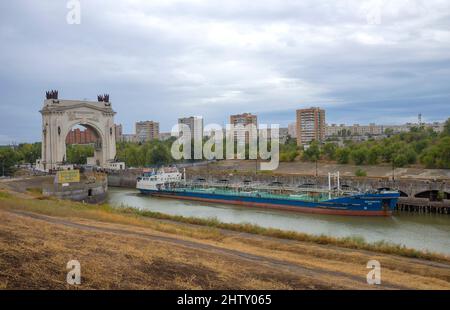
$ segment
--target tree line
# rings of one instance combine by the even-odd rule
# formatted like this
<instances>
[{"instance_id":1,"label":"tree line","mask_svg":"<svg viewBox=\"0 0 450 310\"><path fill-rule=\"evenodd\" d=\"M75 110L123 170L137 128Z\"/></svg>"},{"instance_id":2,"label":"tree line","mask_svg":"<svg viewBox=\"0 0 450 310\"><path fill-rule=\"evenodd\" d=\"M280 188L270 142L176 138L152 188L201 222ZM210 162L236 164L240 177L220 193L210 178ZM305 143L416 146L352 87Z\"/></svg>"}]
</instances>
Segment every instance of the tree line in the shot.
<instances>
[{"instance_id":1,"label":"tree line","mask_svg":"<svg viewBox=\"0 0 450 310\"><path fill-rule=\"evenodd\" d=\"M371 165L376 165L382 163L389 163L396 167L403 167L416 164L420 164L428 168L437 168L450 169L450 118L445 123L443 132L439 134L434 131L430 128L417 127L413 128L408 132L397 134L392 134L385 138L380 140L376 140L372 138L364 142L345 141L342 147L330 141L323 144L313 141L307 149L298 148L295 154L293 146L285 148L284 153L289 154L292 152L291 156L283 155L283 149L282 152L281 160L293 161L294 156L307 161L313 161L324 160L336 162L340 164Z\"/></svg>"},{"instance_id":2,"label":"tree line","mask_svg":"<svg viewBox=\"0 0 450 310\"><path fill-rule=\"evenodd\" d=\"M280 145L280 162L291 162L296 160L313 161L324 160L341 164L370 165L375 165L383 163L389 163L396 167L403 167L416 164L420 164L427 168L439 168L450 169L450 118L445 124L443 133L439 134L432 130L419 127L413 128L409 132L391 135L381 140L370 139L364 142L345 141L342 147L331 141L322 144L313 141L307 149L297 146L296 139L288 137L286 143ZM140 167L172 164L176 162L171 155L171 148L174 138L164 141L154 140L143 143L117 142L117 160L125 162L128 167ZM35 163L41 156L41 142L31 144L21 144L14 147L6 146L0 147L0 175L11 175L14 171L16 165L23 163ZM94 145L68 145L66 162L74 164L85 164L88 157L94 156ZM245 151L248 155L248 145Z\"/></svg>"}]
</instances>

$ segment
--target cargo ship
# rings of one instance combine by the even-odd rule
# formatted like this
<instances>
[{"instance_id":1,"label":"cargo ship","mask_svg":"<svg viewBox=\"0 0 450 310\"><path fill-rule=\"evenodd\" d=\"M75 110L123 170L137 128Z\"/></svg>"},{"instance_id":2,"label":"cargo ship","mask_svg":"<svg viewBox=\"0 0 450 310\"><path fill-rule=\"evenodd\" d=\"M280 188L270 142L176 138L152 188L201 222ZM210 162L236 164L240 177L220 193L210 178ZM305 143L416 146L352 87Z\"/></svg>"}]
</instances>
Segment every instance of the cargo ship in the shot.
<instances>
[{"instance_id":1,"label":"cargo ship","mask_svg":"<svg viewBox=\"0 0 450 310\"><path fill-rule=\"evenodd\" d=\"M137 189L143 194L159 197L214 203L238 205L249 207L269 208L282 210L321 214L360 216L390 216L395 208L399 197L399 192L382 190L362 192L354 191L345 191L340 188L339 175L337 175L337 187L331 187L331 178L336 179L335 175L329 174L329 189L310 188L306 189L300 188L286 188L279 186L274 186L251 184L209 184L194 182L187 183L186 173L181 173L177 168L163 168L156 171L152 170L145 171L137 180Z\"/></svg>"}]
</instances>

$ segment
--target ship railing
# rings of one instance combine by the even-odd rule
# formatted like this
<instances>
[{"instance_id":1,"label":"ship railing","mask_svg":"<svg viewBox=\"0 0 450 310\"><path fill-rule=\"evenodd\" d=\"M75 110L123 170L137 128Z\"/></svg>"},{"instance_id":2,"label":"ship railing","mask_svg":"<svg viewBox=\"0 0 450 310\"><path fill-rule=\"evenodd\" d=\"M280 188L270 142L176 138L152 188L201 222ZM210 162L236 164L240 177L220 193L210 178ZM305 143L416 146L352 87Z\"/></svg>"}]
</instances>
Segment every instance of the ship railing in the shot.
<instances>
[{"instance_id":1,"label":"ship railing","mask_svg":"<svg viewBox=\"0 0 450 310\"><path fill-rule=\"evenodd\" d=\"M218 188L234 190L238 191L259 190L269 192L290 192L297 193L305 192L330 193L334 196L347 195L354 194L358 192L351 189L346 190L342 189L339 190L335 189L319 188L307 187L287 186L283 185L279 186L270 185L266 183L257 183L255 182L250 184L242 182L236 183L210 182L188 182L185 184L179 186L193 187L198 188L207 188L211 187Z\"/></svg>"}]
</instances>

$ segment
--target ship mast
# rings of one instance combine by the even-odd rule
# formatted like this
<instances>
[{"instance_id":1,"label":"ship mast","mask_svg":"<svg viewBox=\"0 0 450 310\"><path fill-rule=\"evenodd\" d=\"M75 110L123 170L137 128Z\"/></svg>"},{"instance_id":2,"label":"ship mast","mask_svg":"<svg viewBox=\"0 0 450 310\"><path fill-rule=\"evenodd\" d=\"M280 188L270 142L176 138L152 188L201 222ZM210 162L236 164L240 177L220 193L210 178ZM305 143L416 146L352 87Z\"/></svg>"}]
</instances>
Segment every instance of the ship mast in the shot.
<instances>
[{"instance_id":1,"label":"ship mast","mask_svg":"<svg viewBox=\"0 0 450 310\"><path fill-rule=\"evenodd\" d=\"M331 199L332 185L331 180L333 176L334 182L337 186L337 190L338 196L340 193L340 172L338 171L334 173L328 173L328 187L329 199Z\"/></svg>"}]
</instances>

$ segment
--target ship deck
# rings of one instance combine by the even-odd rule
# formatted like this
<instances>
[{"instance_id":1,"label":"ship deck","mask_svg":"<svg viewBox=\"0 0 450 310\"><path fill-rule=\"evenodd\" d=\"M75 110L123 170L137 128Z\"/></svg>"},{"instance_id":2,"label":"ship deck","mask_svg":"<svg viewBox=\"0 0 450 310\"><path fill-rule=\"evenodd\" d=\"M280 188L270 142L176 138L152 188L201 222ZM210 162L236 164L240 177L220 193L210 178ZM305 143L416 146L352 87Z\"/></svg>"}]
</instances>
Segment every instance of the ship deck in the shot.
<instances>
[{"instance_id":1,"label":"ship deck","mask_svg":"<svg viewBox=\"0 0 450 310\"><path fill-rule=\"evenodd\" d=\"M170 189L171 191L180 192L187 192L205 194L209 194L230 196L251 197L258 198L279 199L283 199L295 201L320 202L326 201L332 199L342 197L330 192L317 192L309 190L304 192L298 192L290 194L282 193L283 192L277 193L266 191L261 191L258 187L258 189L251 188L253 189L245 188L240 190L233 188L229 188L209 187L203 188L192 186L187 186L183 187L175 187ZM276 189L272 188L270 189L273 191Z\"/></svg>"}]
</instances>

